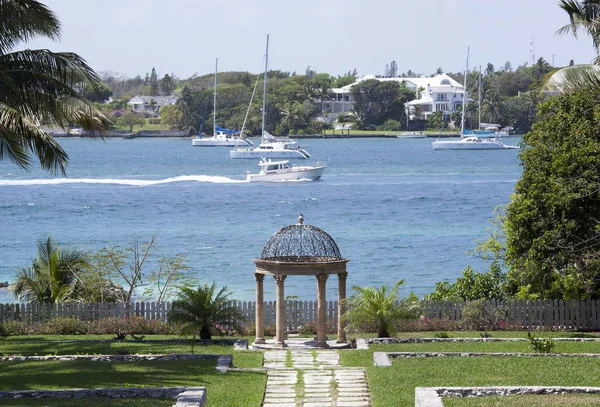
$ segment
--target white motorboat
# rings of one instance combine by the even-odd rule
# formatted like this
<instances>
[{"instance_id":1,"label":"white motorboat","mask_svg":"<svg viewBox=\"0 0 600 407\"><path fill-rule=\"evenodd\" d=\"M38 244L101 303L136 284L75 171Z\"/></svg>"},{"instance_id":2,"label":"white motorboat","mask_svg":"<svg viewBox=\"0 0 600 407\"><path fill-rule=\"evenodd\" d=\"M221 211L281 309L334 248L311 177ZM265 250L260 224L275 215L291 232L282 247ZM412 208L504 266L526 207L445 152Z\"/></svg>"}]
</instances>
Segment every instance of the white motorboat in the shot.
<instances>
[{"instance_id":1,"label":"white motorboat","mask_svg":"<svg viewBox=\"0 0 600 407\"><path fill-rule=\"evenodd\" d=\"M506 145L498 140L497 138L481 138L473 134L466 135L465 126L465 111L467 110L468 98L466 90L466 79L468 75L468 67L469 49L467 49L467 54L464 81L464 86L465 92L464 103L461 116L461 126L460 139L456 140L437 140L431 143L434 150L493 150L518 149L518 146Z\"/></svg>"},{"instance_id":2,"label":"white motorboat","mask_svg":"<svg viewBox=\"0 0 600 407\"><path fill-rule=\"evenodd\" d=\"M217 90L218 62L216 58L215 69L213 100L214 111L213 118L213 136L209 137L202 137L201 131L202 123L198 132L198 137L192 139L192 145L195 147L228 147L251 146L255 145L251 141L241 137L241 132L234 130L230 130L222 128L216 125Z\"/></svg>"},{"instance_id":3,"label":"white motorboat","mask_svg":"<svg viewBox=\"0 0 600 407\"><path fill-rule=\"evenodd\" d=\"M458 140L435 140L432 144L434 150L469 150L512 149L518 149L518 146L507 145L494 138L488 138L484 139L474 136L470 136L468 137L463 137Z\"/></svg>"},{"instance_id":4,"label":"white motorboat","mask_svg":"<svg viewBox=\"0 0 600 407\"><path fill-rule=\"evenodd\" d=\"M284 159L306 159L310 158L310 154L304 149L298 145L296 140L290 139L277 139L265 130L266 94L266 90L268 66L268 53L269 35L267 35L267 41L265 59L265 65L263 85L262 122L262 140L259 146L254 148L241 145L230 151L230 158L235 159L267 158ZM250 104L253 102L251 98Z\"/></svg>"},{"instance_id":5,"label":"white motorboat","mask_svg":"<svg viewBox=\"0 0 600 407\"><path fill-rule=\"evenodd\" d=\"M313 164L293 166L286 160L282 161L276 161L268 160L263 158L258 165L260 166L260 172L257 174L247 174L247 182L269 182L286 181L309 180L316 180L320 178L327 167L326 163L320 163L318 162Z\"/></svg>"}]
</instances>

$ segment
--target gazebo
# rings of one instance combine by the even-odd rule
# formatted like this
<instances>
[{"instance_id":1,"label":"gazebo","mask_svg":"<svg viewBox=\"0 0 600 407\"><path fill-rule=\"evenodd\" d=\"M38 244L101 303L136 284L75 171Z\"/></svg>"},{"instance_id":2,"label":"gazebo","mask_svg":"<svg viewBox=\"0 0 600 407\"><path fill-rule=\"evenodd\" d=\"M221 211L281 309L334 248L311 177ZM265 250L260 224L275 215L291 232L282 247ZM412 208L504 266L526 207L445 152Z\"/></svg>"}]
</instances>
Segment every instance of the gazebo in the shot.
<instances>
[{"instance_id":1,"label":"gazebo","mask_svg":"<svg viewBox=\"0 0 600 407\"><path fill-rule=\"evenodd\" d=\"M256 334L255 345L265 344L264 333L264 291L263 284L265 275L272 275L276 283L276 335L273 347L285 347L285 305L284 284L287 276L315 276L317 281L317 328L316 347L327 347L326 326L326 282L329 276L337 274L338 278L338 306L337 343L346 344L346 339L342 317L345 313L346 283L347 276L346 265L349 259L342 258L338 246L329 234L314 226L303 223L304 219L301 213L296 224L286 226L275 233L266 243L259 259L252 259L256 266L255 276L256 282Z\"/></svg>"}]
</instances>

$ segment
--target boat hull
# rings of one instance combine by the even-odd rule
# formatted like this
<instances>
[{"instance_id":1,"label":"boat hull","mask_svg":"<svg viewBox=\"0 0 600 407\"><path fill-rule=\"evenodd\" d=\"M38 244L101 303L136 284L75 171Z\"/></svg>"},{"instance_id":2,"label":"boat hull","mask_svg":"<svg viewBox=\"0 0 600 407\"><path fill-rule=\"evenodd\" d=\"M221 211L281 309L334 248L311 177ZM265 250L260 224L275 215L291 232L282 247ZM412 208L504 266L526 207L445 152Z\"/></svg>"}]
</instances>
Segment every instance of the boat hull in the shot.
<instances>
[{"instance_id":1,"label":"boat hull","mask_svg":"<svg viewBox=\"0 0 600 407\"><path fill-rule=\"evenodd\" d=\"M196 138L192 140L192 145L195 147L229 147L231 148L243 146L242 147L253 145L247 140L245 138L244 140L236 139L217 139L217 140L209 138Z\"/></svg>"},{"instance_id":2,"label":"boat hull","mask_svg":"<svg viewBox=\"0 0 600 407\"><path fill-rule=\"evenodd\" d=\"M255 174L247 174L247 182L276 182L285 181L308 180L318 180L323 174L327 166L319 166L317 167L294 167L291 169L284 172L271 172Z\"/></svg>"},{"instance_id":3,"label":"boat hull","mask_svg":"<svg viewBox=\"0 0 600 407\"><path fill-rule=\"evenodd\" d=\"M262 158L271 159L308 159L310 156L306 151L302 150L269 150L249 149L245 149L237 149L230 151L230 157L233 159L258 159Z\"/></svg>"},{"instance_id":4,"label":"boat hull","mask_svg":"<svg viewBox=\"0 0 600 407\"><path fill-rule=\"evenodd\" d=\"M495 150L516 149L519 147L515 146L509 146L497 141L486 140L482 140L477 142L468 142L457 140L452 141L448 140L442 141L434 141L432 144L434 150Z\"/></svg>"}]
</instances>

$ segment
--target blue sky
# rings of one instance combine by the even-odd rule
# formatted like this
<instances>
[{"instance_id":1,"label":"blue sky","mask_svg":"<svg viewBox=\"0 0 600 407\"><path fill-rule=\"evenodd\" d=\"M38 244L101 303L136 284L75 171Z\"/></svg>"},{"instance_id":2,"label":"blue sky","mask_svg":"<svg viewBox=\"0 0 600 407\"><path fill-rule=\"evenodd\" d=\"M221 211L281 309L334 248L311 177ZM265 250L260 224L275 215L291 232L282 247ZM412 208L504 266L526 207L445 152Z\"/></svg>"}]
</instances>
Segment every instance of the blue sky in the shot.
<instances>
[{"instance_id":1,"label":"blue sky","mask_svg":"<svg viewBox=\"0 0 600 407\"><path fill-rule=\"evenodd\" d=\"M271 69L303 73L308 65L316 71L339 75L356 68L361 76L367 74L383 74L386 63L395 60L401 73L409 69L428 75L440 66L446 72L462 72L467 45L471 50L470 66L480 66L490 62L499 67L509 60L514 67L532 61L532 38L535 45L535 58L542 57L558 66L567 65L572 58L577 63L589 63L595 56L590 38L582 33L579 38L555 35L558 28L568 23L568 19L555 0L431 0L427 1L385 0L304 0L300 2L281 0L47 0L46 4L57 14L62 23L63 33L60 44L45 40L33 40L26 47L78 52L97 71L113 71L129 77L149 72L154 66L161 78L166 72L185 79L195 73L200 75L214 72L214 58L219 57L219 70L260 72L267 33L271 35L269 64Z\"/></svg>"}]
</instances>

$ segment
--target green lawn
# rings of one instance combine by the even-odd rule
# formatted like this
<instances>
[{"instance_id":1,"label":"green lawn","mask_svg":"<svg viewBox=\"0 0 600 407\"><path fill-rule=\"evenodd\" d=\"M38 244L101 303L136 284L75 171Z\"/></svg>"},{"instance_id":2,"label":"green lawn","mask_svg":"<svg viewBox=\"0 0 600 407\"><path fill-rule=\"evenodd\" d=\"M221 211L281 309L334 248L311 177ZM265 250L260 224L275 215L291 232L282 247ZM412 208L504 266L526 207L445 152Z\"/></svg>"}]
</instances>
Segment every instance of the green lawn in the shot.
<instances>
[{"instance_id":1,"label":"green lawn","mask_svg":"<svg viewBox=\"0 0 600 407\"><path fill-rule=\"evenodd\" d=\"M558 407L585 407L600 406L600 395L583 395L532 395L500 397L495 396L471 398L444 398L444 407L528 407L535 406Z\"/></svg>"},{"instance_id":2,"label":"green lawn","mask_svg":"<svg viewBox=\"0 0 600 407\"><path fill-rule=\"evenodd\" d=\"M534 352L529 348L529 342L521 341L513 342L443 342L421 343L410 343L400 344L378 345L372 344L368 349L378 352L493 352L516 353L530 353ZM555 341L555 346L552 353L600 353L600 342L583 342Z\"/></svg>"},{"instance_id":3,"label":"green lawn","mask_svg":"<svg viewBox=\"0 0 600 407\"><path fill-rule=\"evenodd\" d=\"M36 362L0 362L0 390L52 389L123 387L147 387L206 386L208 406L238 406L242 407L261 406L267 376L261 372L248 372L231 371L223 374L216 370L216 360L197 360L193 361L158 361L124 362L58 361Z\"/></svg>"},{"instance_id":4,"label":"green lawn","mask_svg":"<svg viewBox=\"0 0 600 407\"><path fill-rule=\"evenodd\" d=\"M122 399L100 398L70 399L43 399L25 398L23 399L3 399L1 403L2 407L146 407L150 406L155 407L170 407L174 405L175 399L150 399L136 398Z\"/></svg>"},{"instance_id":5,"label":"green lawn","mask_svg":"<svg viewBox=\"0 0 600 407\"><path fill-rule=\"evenodd\" d=\"M481 332L477 331L447 331L441 332L437 331L422 331L418 332L396 332L392 337L401 338L435 338L441 335L447 335L451 338L481 338ZM539 337L582 338L600 338L600 333L590 333L555 331L531 331L534 336ZM492 331L487 333L492 338L527 338L527 331ZM353 333L348 335L349 338L375 338L376 334Z\"/></svg>"},{"instance_id":6,"label":"green lawn","mask_svg":"<svg viewBox=\"0 0 600 407\"><path fill-rule=\"evenodd\" d=\"M373 348L367 351L341 351L342 365L347 366L365 367L373 401L373 407L414 406L414 391L416 387L465 386L524 385L589 386L600 386L600 363L594 358L560 358L510 357L496 358L488 357L466 358L394 358L391 367L373 367ZM384 351L391 348L382 345L375 350Z\"/></svg>"}]
</instances>

